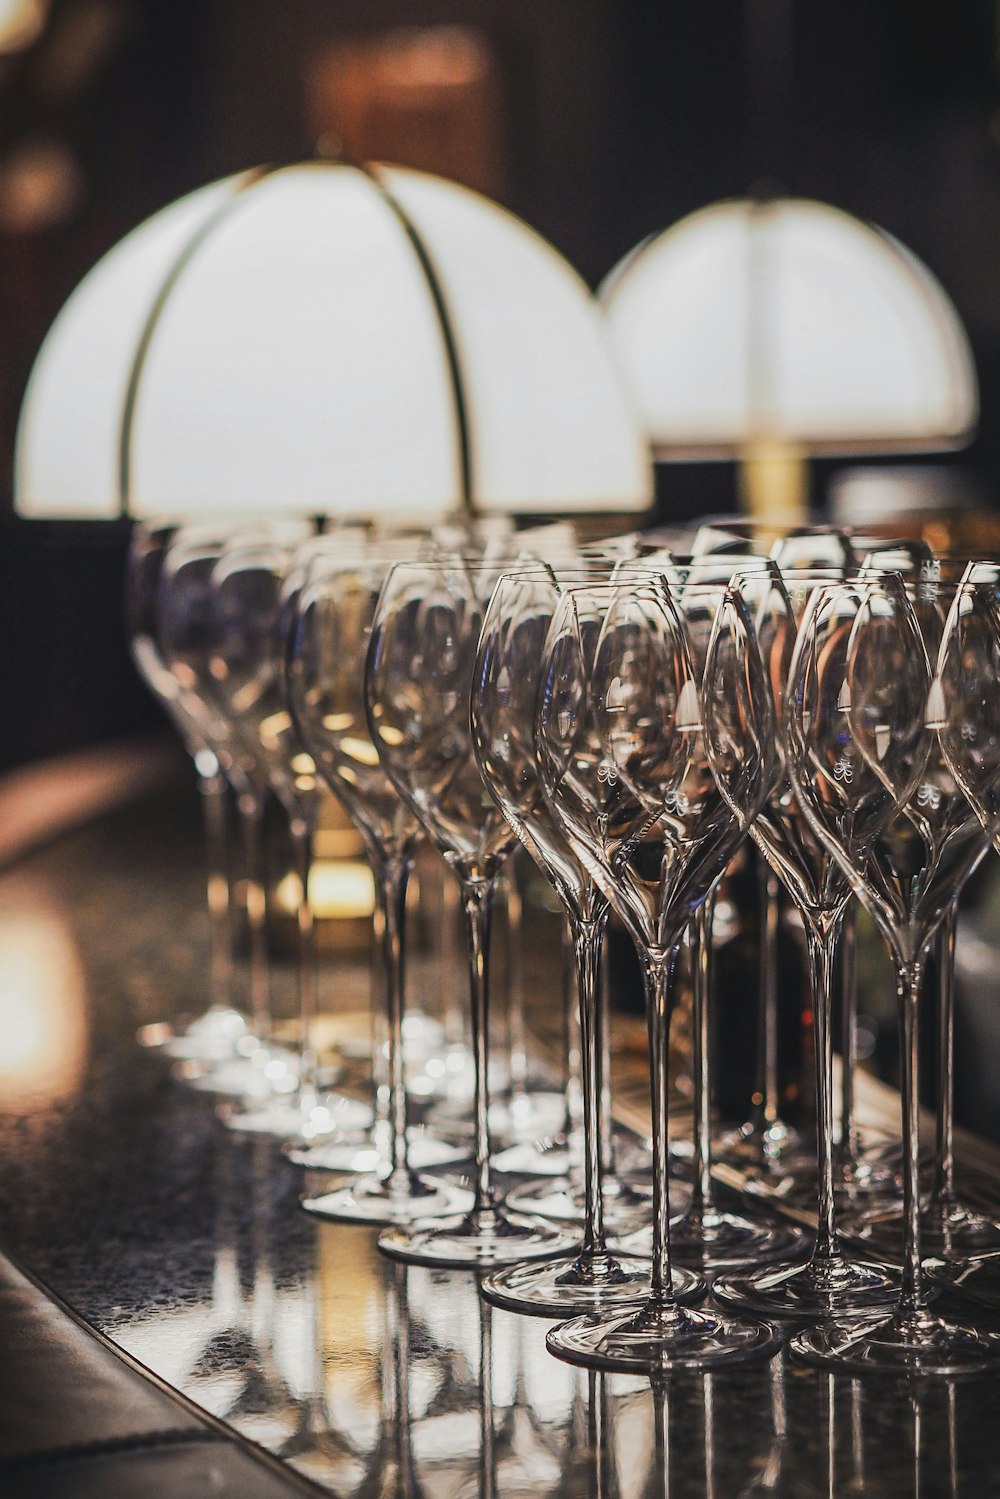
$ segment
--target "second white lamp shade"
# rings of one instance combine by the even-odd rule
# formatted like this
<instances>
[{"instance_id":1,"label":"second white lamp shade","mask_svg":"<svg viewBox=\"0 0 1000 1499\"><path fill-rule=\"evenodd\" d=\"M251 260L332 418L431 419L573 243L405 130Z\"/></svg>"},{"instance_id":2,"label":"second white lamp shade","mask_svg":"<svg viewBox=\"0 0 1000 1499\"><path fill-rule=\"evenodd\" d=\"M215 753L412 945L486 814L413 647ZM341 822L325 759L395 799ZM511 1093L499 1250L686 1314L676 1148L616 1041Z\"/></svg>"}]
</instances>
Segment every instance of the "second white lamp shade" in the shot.
<instances>
[{"instance_id":1,"label":"second white lamp shade","mask_svg":"<svg viewBox=\"0 0 1000 1499\"><path fill-rule=\"evenodd\" d=\"M768 201L732 200L701 209L640 246L620 263L601 289L615 349L659 457L683 459L741 453L760 441L786 443L813 454L920 451L957 445L969 437L978 415L977 383L969 343L955 308L926 267L892 236L815 200L778 199Z\"/></svg>"}]
</instances>

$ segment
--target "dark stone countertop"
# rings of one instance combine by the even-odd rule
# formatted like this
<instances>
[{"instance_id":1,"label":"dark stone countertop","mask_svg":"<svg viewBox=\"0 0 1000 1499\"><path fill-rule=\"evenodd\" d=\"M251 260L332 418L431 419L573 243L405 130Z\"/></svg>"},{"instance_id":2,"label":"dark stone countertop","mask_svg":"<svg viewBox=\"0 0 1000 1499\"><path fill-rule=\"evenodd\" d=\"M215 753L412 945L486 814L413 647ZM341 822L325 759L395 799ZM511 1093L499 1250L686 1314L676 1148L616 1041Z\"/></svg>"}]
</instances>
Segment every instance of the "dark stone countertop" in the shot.
<instances>
[{"instance_id":1,"label":"dark stone countertop","mask_svg":"<svg viewBox=\"0 0 1000 1499\"><path fill-rule=\"evenodd\" d=\"M778 1358L714 1374L677 1374L654 1392L643 1378L590 1375L553 1360L543 1347L547 1321L493 1311L480 1301L473 1275L395 1266L376 1253L374 1231L313 1221L296 1208L304 1180L268 1142L238 1139L219 1125L209 1098L178 1086L159 1056L136 1045L138 1025L200 1006L207 946L195 797L185 781L123 807L29 855L0 878L0 1188L0 1241L99 1329L198 1403L341 1496L590 1495L628 1499L665 1494L730 1499L752 1494L981 1496L1000 1492L1000 1378L923 1382L835 1377ZM365 964L350 955L332 963L323 983L337 985L341 1006L364 1005ZM282 962L278 988L287 1001L292 977Z\"/></svg>"}]
</instances>

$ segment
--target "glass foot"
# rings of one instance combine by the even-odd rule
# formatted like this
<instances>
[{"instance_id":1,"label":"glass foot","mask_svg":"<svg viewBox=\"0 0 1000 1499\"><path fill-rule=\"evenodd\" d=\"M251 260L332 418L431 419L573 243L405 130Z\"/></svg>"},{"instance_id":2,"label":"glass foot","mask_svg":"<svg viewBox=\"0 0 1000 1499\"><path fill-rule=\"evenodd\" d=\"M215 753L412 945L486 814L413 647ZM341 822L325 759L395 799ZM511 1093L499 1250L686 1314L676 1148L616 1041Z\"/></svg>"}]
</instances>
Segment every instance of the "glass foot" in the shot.
<instances>
[{"instance_id":1,"label":"glass foot","mask_svg":"<svg viewBox=\"0 0 1000 1499\"><path fill-rule=\"evenodd\" d=\"M377 1172L379 1166L387 1162L390 1154L390 1133L388 1127L380 1121L372 1131L352 1133L349 1138L315 1142L293 1141L285 1148L286 1157L295 1165L307 1169L324 1170L345 1174L367 1175ZM410 1126L407 1131L407 1159L412 1170L421 1171L440 1166L454 1164L469 1158L469 1148L444 1142L419 1126ZM372 1117L368 1109L368 1125Z\"/></svg>"},{"instance_id":2,"label":"glass foot","mask_svg":"<svg viewBox=\"0 0 1000 1499\"><path fill-rule=\"evenodd\" d=\"M898 1299L899 1282L892 1272L877 1264L847 1259L839 1255L828 1261L812 1260L792 1265L783 1264L756 1273L723 1275L713 1283L713 1295L728 1305L777 1317L850 1317L870 1313L873 1309L892 1308Z\"/></svg>"},{"instance_id":3,"label":"glass foot","mask_svg":"<svg viewBox=\"0 0 1000 1499\"><path fill-rule=\"evenodd\" d=\"M578 1235L539 1220L507 1212L498 1208L476 1209L462 1217L386 1230L379 1238L378 1247L391 1258L416 1264L487 1269L497 1265L548 1257L577 1248Z\"/></svg>"},{"instance_id":4,"label":"glass foot","mask_svg":"<svg viewBox=\"0 0 1000 1499\"><path fill-rule=\"evenodd\" d=\"M650 1294L650 1261L608 1254L593 1255L585 1259L582 1254L564 1256L534 1264L516 1264L486 1276L481 1282L480 1289L487 1300L502 1309L546 1316L602 1312L621 1306L643 1302ZM672 1271L673 1292L677 1300L686 1304L701 1299L706 1293L706 1285L702 1277L675 1266Z\"/></svg>"},{"instance_id":5,"label":"glass foot","mask_svg":"<svg viewBox=\"0 0 1000 1499\"><path fill-rule=\"evenodd\" d=\"M249 1054L234 1056L215 1065L191 1061L175 1063L173 1077L195 1090L235 1099L264 1100L274 1092L292 1094L298 1086L298 1061L295 1055L282 1049L254 1042Z\"/></svg>"},{"instance_id":6,"label":"glass foot","mask_svg":"<svg viewBox=\"0 0 1000 1499\"><path fill-rule=\"evenodd\" d=\"M770 1356L781 1346L780 1331L766 1323L746 1323L712 1311L694 1311L677 1306L665 1309L648 1304L636 1311L609 1319L594 1315L582 1316L553 1328L546 1336L546 1347L557 1357L585 1367L655 1375L679 1368L700 1368Z\"/></svg>"},{"instance_id":7,"label":"glass foot","mask_svg":"<svg viewBox=\"0 0 1000 1499\"><path fill-rule=\"evenodd\" d=\"M226 1127L238 1133L265 1134L289 1141L314 1140L341 1128L359 1127L371 1115L367 1106L340 1095L323 1095L309 1103L296 1095L275 1094L260 1100L247 1099L242 1106L221 1106L219 1113Z\"/></svg>"},{"instance_id":8,"label":"glass foot","mask_svg":"<svg viewBox=\"0 0 1000 1499\"><path fill-rule=\"evenodd\" d=\"M843 1324L835 1322L806 1328L791 1339L789 1346L794 1355L813 1364L849 1372L952 1377L996 1372L1000 1367L1000 1335L946 1320L923 1310L917 1313Z\"/></svg>"},{"instance_id":9,"label":"glass foot","mask_svg":"<svg viewBox=\"0 0 1000 1499\"><path fill-rule=\"evenodd\" d=\"M474 1200L471 1192L448 1182L418 1175L415 1171L400 1171L398 1180L373 1175L360 1177L349 1185L316 1197L303 1199L300 1205L308 1213L336 1221L387 1225L411 1223L416 1220L443 1217L468 1211Z\"/></svg>"},{"instance_id":10,"label":"glass foot","mask_svg":"<svg viewBox=\"0 0 1000 1499\"><path fill-rule=\"evenodd\" d=\"M167 1021L141 1027L137 1034L140 1045L160 1050L173 1060L191 1060L212 1063L223 1061L232 1056L238 1043L249 1034L248 1021L242 1013L228 1006L214 1006L182 1028L176 1028Z\"/></svg>"},{"instance_id":11,"label":"glass foot","mask_svg":"<svg viewBox=\"0 0 1000 1499\"><path fill-rule=\"evenodd\" d=\"M506 1201L513 1210L537 1215L543 1218L573 1224L583 1223L585 1215L584 1189L581 1184L570 1179L556 1179L523 1186L508 1194ZM632 1235L650 1225L652 1210L651 1193L628 1183L606 1183L604 1189L604 1224L607 1234L615 1236ZM643 1249L636 1245L635 1253L643 1254ZM609 1190L614 1185L618 1190Z\"/></svg>"},{"instance_id":12,"label":"glass foot","mask_svg":"<svg viewBox=\"0 0 1000 1499\"><path fill-rule=\"evenodd\" d=\"M505 1100L490 1103L489 1113L491 1137L497 1150L516 1144L529 1144L560 1131L565 1118L565 1100L561 1094L533 1092L513 1101ZM449 1099L434 1105L427 1112L426 1121L430 1126L454 1138L474 1138L474 1124L471 1113L471 1102L464 1099ZM491 1087L494 1070L491 1062Z\"/></svg>"},{"instance_id":13,"label":"glass foot","mask_svg":"<svg viewBox=\"0 0 1000 1499\"><path fill-rule=\"evenodd\" d=\"M583 1156L583 1143L581 1138L561 1133L513 1145L492 1157L495 1170L511 1174L549 1178L565 1177L571 1170L580 1169Z\"/></svg>"},{"instance_id":14,"label":"glass foot","mask_svg":"<svg viewBox=\"0 0 1000 1499\"><path fill-rule=\"evenodd\" d=\"M928 1279L975 1305L1000 1314L1000 1252L995 1252L961 1263L935 1258L927 1259L924 1268Z\"/></svg>"},{"instance_id":15,"label":"glass foot","mask_svg":"<svg viewBox=\"0 0 1000 1499\"><path fill-rule=\"evenodd\" d=\"M752 1220L740 1214L721 1211L713 1208L700 1213L688 1213L670 1221L670 1250L681 1260L698 1265L702 1269L726 1268L779 1258L785 1259L805 1249L807 1241L802 1231L788 1224L771 1221Z\"/></svg>"},{"instance_id":16,"label":"glass foot","mask_svg":"<svg viewBox=\"0 0 1000 1499\"><path fill-rule=\"evenodd\" d=\"M1000 1223L959 1202L950 1204L931 1204L922 1208L920 1232L921 1255L943 1260L961 1260L1000 1249ZM851 1239L879 1255L883 1255L893 1263L902 1263L903 1247L903 1222L900 1208L894 1204L892 1208L861 1215L844 1226Z\"/></svg>"}]
</instances>

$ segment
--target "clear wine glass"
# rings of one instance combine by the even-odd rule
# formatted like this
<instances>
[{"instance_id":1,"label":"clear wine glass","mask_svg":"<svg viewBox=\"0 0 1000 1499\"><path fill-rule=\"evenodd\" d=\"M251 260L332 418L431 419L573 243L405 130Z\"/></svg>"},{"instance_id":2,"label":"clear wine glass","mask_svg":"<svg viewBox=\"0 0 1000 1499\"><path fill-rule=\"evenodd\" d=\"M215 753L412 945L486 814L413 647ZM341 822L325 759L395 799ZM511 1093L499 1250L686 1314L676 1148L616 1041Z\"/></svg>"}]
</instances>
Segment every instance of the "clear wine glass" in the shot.
<instances>
[{"instance_id":1,"label":"clear wine glass","mask_svg":"<svg viewBox=\"0 0 1000 1499\"><path fill-rule=\"evenodd\" d=\"M235 1061L218 1063L186 1079L192 1086L224 1095L262 1097L276 1090L291 1094L297 1086L293 1056L273 1043L271 1032L271 996L266 931L266 897L262 857L262 832L269 791L262 751L252 752L236 733L222 706L211 666L216 631L211 584L212 571L229 539L239 530L270 531L268 523L250 518L181 526L170 543L161 569L156 604L157 627L164 663L176 681L184 703L213 746L235 795L243 847L246 919L249 942L249 973L251 1032L238 1047L241 1054Z\"/></svg>"},{"instance_id":2,"label":"clear wine glass","mask_svg":"<svg viewBox=\"0 0 1000 1499\"><path fill-rule=\"evenodd\" d=\"M347 557L325 548L311 555L295 606L287 657L287 684L293 717L323 779L342 802L363 837L375 879L381 959L380 969L387 1023L390 1129L388 1158L380 1169L362 1174L349 1185L304 1200L305 1210L336 1220L390 1224L455 1213L472 1205L471 1193L419 1172L411 1163L403 1031L405 1012L405 898L419 830L419 820L401 799L382 767L366 720L363 689L364 665L379 591L400 548L384 543L367 545ZM314 1166L323 1161L322 1153L308 1152L297 1157L300 1164ZM438 1159L453 1160L462 1152L448 1151Z\"/></svg>"},{"instance_id":3,"label":"clear wine glass","mask_svg":"<svg viewBox=\"0 0 1000 1499\"><path fill-rule=\"evenodd\" d=\"M678 1258L689 1257L706 1270L789 1255L802 1247L803 1235L790 1225L752 1217L744 1207L737 1211L720 1205L712 1171L710 1047L712 929L718 880L695 913L687 933L691 958L694 1097L694 1184L690 1206L671 1226L672 1247ZM732 555L720 561L714 557L696 561L688 570L683 585L673 594L684 623L693 663L700 680L707 711L716 710L716 685L712 674L728 685L738 669L736 656L744 646L742 619L736 609L723 607L728 586L737 590L749 609L767 624L773 615L760 607L781 584L776 565L762 558L742 560L737 571L731 571ZM707 660L710 645L713 649L712 661Z\"/></svg>"},{"instance_id":4,"label":"clear wine glass","mask_svg":"<svg viewBox=\"0 0 1000 1499\"><path fill-rule=\"evenodd\" d=\"M473 754L469 713L475 658L486 601L500 569L472 565L457 557L433 562L396 564L385 581L373 620L365 677L365 701L372 741L393 785L448 863L460 884L467 931L475 1079L475 1201L465 1216L386 1230L378 1242L386 1253L411 1262L482 1267L556 1253L573 1245L572 1236L541 1221L506 1212L492 1181L488 1108L488 949L492 895L496 879L517 837L484 786Z\"/></svg>"},{"instance_id":5,"label":"clear wine glass","mask_svg":"<svg viewBox=\"0 0 1000 1499\"><path fill-rule=\"evenodd\" d=\"M209 665L218 703L249 758L261 761L270 787L287 816L297 890L298 955L297 1088L293 1097L281 1092L227 1112L224 1120L233 1130L308 1140L369 1123L371 1111L364 1104L320 1087L318 1061L314 1046L318 980L310 883L314 842L324 794L312 759L289 712L284 676L289 581L296 586L292 565L297 546L312 533L311 524L288 522L272 534L236 533L224 546L210 576L212 645Z\"/></svg>"},{"instance_id":6,"label":"clear wine glass","mask_svg":"<svg viewBox=\"0 0 1000 1499\"><path fill-rule=\"evenodd\" d=\"M917 1015L922 971L937 926L986 849L985 833L944 761L938 736L943 716L941 683L934 684L921 627L898 574L837 585L817 592L804 617L790 668L786 718L787 764L796 794L814 833L831 854L882 931L895 965L900 1016L904 1150L904 1257L901 1292L895 1312L859 1321L836 1316L799 1331L789 1346L800 1356L834 1368L912 1374L969 1373L1000 1365L1000 1336L958 1325L931 1313L921 1263L919 1211L919 1094Z\"/></svg>"},{"instance_id":7,"label":"clear wine glass","mask_svg":"<svg viewBox=\"0 0 1000 1499\"><path fill-rule=\"evenodd\" d=\"M161 1047L173 1059L213 1062L232 1056L236 1044L248 1035L247 1018L230 1003L233 971L229 850L228 784L217 755L196 716L187 708L178 683L163 662L157 628L156 603L164 556L177 530L177 521L153 520L134 524L126 563L125 614L131 652L138 671L169 713L194 764L202 808L207 869L207 899L210 946L209 989L213 1000L207 1009L180 1029L159 1022L142 1028L140 1041Z\"/></svg>"},{"instance_id":8,"label":"clear wine glass","mask_svg":"<svg viewBox=\"0 0 1000 1499\"><path fill-rule=\"evenodd\" d=\"M484 1278L481 1288L489 1300L507 1309L537 1312L581 1312L643 1299L650 1287L649 1261L609 1252L604 1227L600 1032L602 1027L598 965L609 904L555 820L542 792L535 755L534 720L542 651L562 585L587 577L582 569L552 571L544 565L533 569L500 577L487 607L475 668L471 715L474 751L484 781L527 851L555 888L566 911L575 952L581 1040L581 1072L583 1089L585 1212L582 1243L573 1253L543 1262L509 1266ZM704 1293L704 1284L688 1272L674 1271L674 1291L680 1297ZM616 571L620 581L631 575L624 567ZM599 563L594 574L609 570Z\"/></svg>"},{"instance_id":9,"label":"clear wine glass","mask_svg":"<svg viewBox=\"0 0 1000 1499\"><path fill-rule=\"evenodd\" d=\"M669 1232L669 1180L667 1167L668 1037L674 970L683 933L727 863L767 794L773 771L773 716L751 621L738 594L726 596L725 607L741 614L747 649L736 676L712 672L713 697L728 694L727 733L712 745L704 727L700 680L685 629L664 578L626 585L592 584L567 590L554 615L545 648L536 719L536 750L544 790L557 822L632 936L643 968L649 1021L654 1189L653 1251L650 1295L638 1309L614 1316L586 1315L552 1329L546 1340L551 1352L574 1363L648 1373L685 1365L700 1366L774 1351L778 1336L770 1326L680 1307L672 1291ZM727 777L739 816L717 790L715 774Z\"/></svg>"},{"instance_id":10,"label":"clear wine glass","mask_svg":"<svg viewBox=\"0 0 1000 1499\"><path fill-rule=\"evenodd\" d=\"M785 737L788 705L785 687L795 639L817 596L837 585L841 567L783 572L758 609L758 636L766 646L767 669L773 692L778 726L777 747L782 764L779 785L751 829L752 838L800 911L805 929L809 960L817 1109L816 1166L818 1185L818 1224L810 1259L718 1278L713 1289L722 1301L774 1315L795 1317L862 1314L874 1307L891 1307L897 1294L894 1279L881 1265L847 1257L839 1240L833 1145L833 1057L832 1034L834 955L851 889L849 878L815 831L792 781ZM835 774L834 785L849 784L854 772L849 765Z\"/></svg>"}]
</instances>

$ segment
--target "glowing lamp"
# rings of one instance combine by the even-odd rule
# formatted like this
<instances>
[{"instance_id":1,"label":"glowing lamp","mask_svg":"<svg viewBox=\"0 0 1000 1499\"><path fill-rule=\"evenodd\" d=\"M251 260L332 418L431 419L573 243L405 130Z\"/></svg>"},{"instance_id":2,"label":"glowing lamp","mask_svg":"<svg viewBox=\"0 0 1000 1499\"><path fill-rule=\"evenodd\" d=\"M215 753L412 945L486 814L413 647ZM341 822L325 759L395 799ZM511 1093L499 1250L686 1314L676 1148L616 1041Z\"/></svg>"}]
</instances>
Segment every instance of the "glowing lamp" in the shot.
<instances>
[{"instance_id":1,"label":"glowing lamp","mask_svg":"<svg viewBox=\"0 0 1000 1499\"><path fill-rule=\"evenodd\" d=\"M453 511L569 512L642 510L652 497L649 452L609 351L600 312L584 284L546 241L494 203L453 183L415 171L319 161L251 171L206 186L155 214L111 250L85 278L57 317L36 359L21 413L15 464L15 504L26 517L101 517L240 512L434 516Z\"/></svg>"},{"instance_id":2,"label":"glowing lamp","mask_svg":"<svg viewBox=\"0 0 1000 1499\"><path fill-rule=\"evenodd\" d=\"M804 503L805 456L943 450L969 441L978 416L977 382L969 343L957 312L927 267L892 236L826 204L805 200L725 201L698 211L640 245L611 273L600 291L615 351L660 459L740 458L752 511L796 513Z\"/></svg>"}]
</instances>

